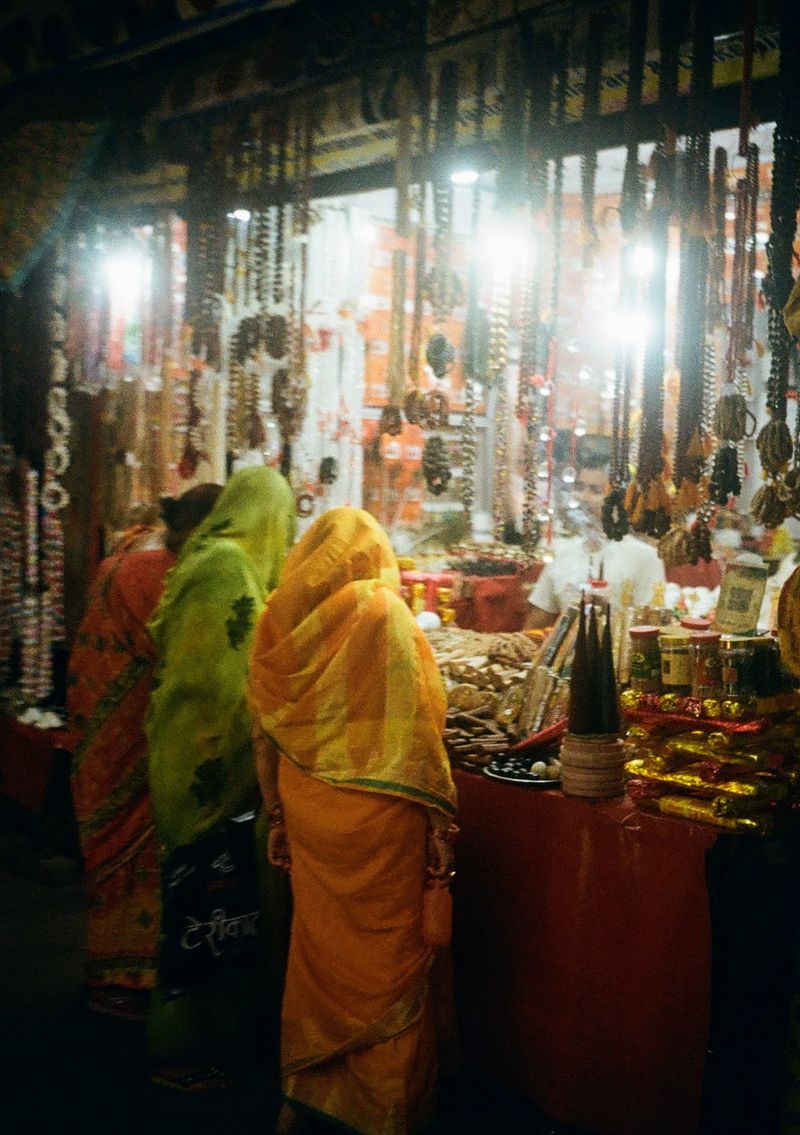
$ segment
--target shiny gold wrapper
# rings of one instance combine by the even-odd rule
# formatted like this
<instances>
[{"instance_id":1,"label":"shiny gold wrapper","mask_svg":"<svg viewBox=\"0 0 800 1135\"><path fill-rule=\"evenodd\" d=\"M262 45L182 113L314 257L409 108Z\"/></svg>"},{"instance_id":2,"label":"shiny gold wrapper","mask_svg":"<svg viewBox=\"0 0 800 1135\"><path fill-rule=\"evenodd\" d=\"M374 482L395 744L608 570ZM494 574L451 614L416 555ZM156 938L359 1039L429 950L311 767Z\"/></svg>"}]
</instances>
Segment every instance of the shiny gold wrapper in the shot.
<instances>
[{"instance_id":1,"label":"shiny gold wrapper","mask_svg":"<svg viewBox=\"0 0 800 1135\"><path fill-rule=\"evenodd\" d=\"M699 759L708 758L710 754L706 735L700 732L692 732L672 738L665 743L664 750L668 755L689 757L693 759Z\"/></svg>"},{"instance_id":2,"label":"shiny gold wrapper","mask_svg":"<svg viewBox=\"0 0 800 1135\"><path fill-rule=\"evenodd\" d=\"M659 708L664 712L678 712L682 700L679 694L668 693L661 696L659 700Z\"/></svg>"},{"instance_id":3,"label":"shiny gold wrapper","mask_svg":"<svg viewBox=\"0 0 800 1135\"><path fill-rule=\"evenodd\" d=\"M721 704L718 699L708 698L703 700L702 704L703 712L706 717L717 719L721 716Z\"/></svg>"},{"instance_id":4,"label":"shiny gold wrapper","mask_svg":"<svg viewBox=\"0 0 800 1135\"><path fill-rule=\"evenodd\" d=\"M770 816L725 816L716 814L711 803L682 796L665 795L655 799L654 803L658 806L660 812L710 824L725 830L740 832L747 832L767 836L774 830L774 823Z\"/></svg>"},{"instance_id":5,"label":"shiny gold wrapper","mask_svg":"<svg viewBox=\"0 0 800 1135\"><path fill-rule=\"evenodd\" d=\"M630 689L625 689L620 696L620 701L623 709L637 709L641 700L641 692Z\"/></svg>"},{"instance_id":6,"label":"shiny gold wrapper","mask_svg":"<svg viewBox=\"0 0 800 1135\"><path fill-rule=\"evenodd\" d=\"M722 704L721 708L722 712L722 717L729 720L739 720L744 716L745 710L745 706L741 701L730 699L726 699Z\"/></svg>"},{"instance_id":7,"label":"shiny gold wrapper","mask_svg":"<svg viewBox=\"0 0 800 1135\"><path fill-rule=\"evenodd\" d=\"M714 752L726 750L730 748L730 738L727 734L720 732L712 732L707 735L706 741L709 747Z\"/></svg>"},{"instance_id":8,"label":"shiny gold wrapper","mask_svg":"<svg viewBox=\"0 0 800 1135\"><path fill-rule=\"evenodd\" d=\"M739 781L729 780L712 783L695 773L684 771L656 772L649 764L647 760L635 759L624 764L627 775L656 780L660 783L700 794L705 796L722 794L736 797L757 798L764 800L783 800L788 794L788 785L781 781L763 778L752 781Z\"/></svg>"},{"instance_id":9,"label":"shiny gold wrapper","mask_svg":"<svg viewBox=\"0 0 800 1135\"><path fill-rule=\"evenodd\" d=\"M625 736L626 740L636 744L648 740L650 736L649 731L644 727L640 725L632 725L627 729Z\"/></svg>"},{"instance_id":10,"label":"shiny gold wrapper","mask_svg":"<svg viewBox=\"0 0 800 1135\"><path fill-rule=\"evenodd\" d=\"M752 814L763 807L763 801L757 798L748 799L723 796L718 796L709 802L715 816L723 816L734 817Z\"/></svg>"}]
</instances>

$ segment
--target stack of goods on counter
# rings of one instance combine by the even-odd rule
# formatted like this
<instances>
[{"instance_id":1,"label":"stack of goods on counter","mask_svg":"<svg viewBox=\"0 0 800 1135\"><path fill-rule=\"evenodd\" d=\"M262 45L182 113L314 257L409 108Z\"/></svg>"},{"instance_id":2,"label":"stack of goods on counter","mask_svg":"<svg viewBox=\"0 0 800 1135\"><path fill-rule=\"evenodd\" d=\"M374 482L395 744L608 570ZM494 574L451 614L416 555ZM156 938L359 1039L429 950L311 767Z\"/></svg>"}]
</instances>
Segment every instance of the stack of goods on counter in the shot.
<instances>
[{"instance_id":1,"label":"stack of goods on counter","mask_svg":"<svg viewBox=\"0 0 800 1135\"><path fill-rule=\"evenodd\" d=\"M794 722L770 722L767 718L741 724L755 727L752 731L693 730L672 735L638 725L630 727L626 741L627 793L637 802L665 813L709 823L728 830L769 834L773 829L775 820L790 807L800 781L800 767L795 761L796 731Z\"/></svg>"},{"instance_id":2,"label":"stack of goods on counter","mask_svg":"<svg viewBox=\"0 0 800 1135\"><path fill-rule=\"evenodd\" d=\"M496 757L505 753L520 737L519 720L526 680L539 644L528 634L521 632L491 634L452 628L431 631L427 637L445 681L448 701L447 726L443 737L453 765L474 769L486 767Z\"/></svg>"},{"instance_id":3,"label":"stack of goods on counter","mask_svg":"<svg viewBox=\"0 0 800 1135\"><path fill-rule=\"evenodd\" d=\"M561 746L562 788L565 794L591 799L604 799L624 794L624 751L619 735L619 703L612 648L611 614L608 607L600 608L604 630L599 630L598 605L590 601L588 622L586 616L586 603L580 602L577 619L577 633L571 666L568 729Z\"/></svg>"},{"instance_id":4,"label":"stack of goods on counter","mask_svg":"<svg viewBox=\"0 0 800 1135\"><path fill-rule=\"evenodd\" d=\"M800 772L794 756L797 743L796 694L781 667L777 644L772 636L727 636L684 620L684 625L671 627L638 626L630 629L631 686L621 697L629 727L626 736L628 792L632 799L666 813L710 823L728 830L768 833L791 801Z\"/></svg>"},{"instance_id":5,"label":"stack of goods on counter","mask_svg":"<svg viewBox=\"0 0 800 1135\"><path fill-rule=\"evenodd\" d=\"M542 645L534 661L534 671L524 701L520 722L521 734L528 736L550 727L559 720L565 720L568 712L571 668L578 631L578 602L566 607ZM629 680L631 652L629 633L632 620L648 620L648 624L657 624L656 631L672 618L671 612L661 607L632 607L627 605L631 592L622 595L619 609L611 611L603 592L602 581L594 581L584 592L585 599L610 615L612 652L618 683L625 686Z\"/></svg>"},{"instance_id":6,"label":"stack of goods on counter","mask_svg":"<svg viewBox=\"0 0 800 1135\"><path fill-rule=\"evenodd\" d=\"M451 568L467 576L498 576L520 574L526 574L535 569L530 554L517 547L503 544L489 544L473 542L465 542L448 548L447 559Z\"/></svg>"}]
</instances>

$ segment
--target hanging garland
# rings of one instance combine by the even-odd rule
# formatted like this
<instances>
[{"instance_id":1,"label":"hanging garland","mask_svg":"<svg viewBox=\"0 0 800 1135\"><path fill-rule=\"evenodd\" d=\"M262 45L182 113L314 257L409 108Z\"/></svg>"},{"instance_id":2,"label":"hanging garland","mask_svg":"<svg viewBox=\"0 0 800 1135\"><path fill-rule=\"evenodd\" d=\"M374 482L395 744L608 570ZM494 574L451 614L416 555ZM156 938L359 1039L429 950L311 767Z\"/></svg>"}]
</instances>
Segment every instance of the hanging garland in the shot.
<instances>
[{"instance_id":1,"label":"hanging garland","mask_svg":"<svg viewBox=\"0 0 800 1135\"><path fill-rule=\"evenodd\" d=\"M731 300L729 333L725 364L725 382L714 413L713 430L721 444L714 457L711 475L710 494L712 501L721 506L727 506L731 498L740 495L742 487L739 473L737 448L743 440L753 436L757 420L749 409L742 390L744 372L752 342L752 321L755 304L755 287L753 274L749 267L749 243L753 238L757 211L759 180L757 146L748 145L746 175L737 181L735 200L734 247L731 280Z\"/></svg>"},{"instance_id":2,"label":"hanging garland","mask_svg":"<svg viewBox=\"0 0 800 1135\"><path fill-rule=\"evenodd\" d=\"M470 234L471 259L469 269L464 337L462 348L462 362L464 385L464 405L460 436L460 444L462 475L460 485L461 498L468 524L468 531L471 532L475 493L474 479L476 459L476 428L475 423L476 395L475 391L480 369L479 354L481 331L479 302L479 278L478 241L480 229L481 191L477 181L472 191ZM480 55L476 65L476 101L475 140L482 143L486 109L486 92L488 61L486 55Z\"/></svg>"},{"instance_id":3,"label":"hanging garland","mask_svg":"<svg viewBox=\"0 0 800 1135\"><path fill-rule=\"evenodd\" d=\"M392 253L392 281L388 367L388 404L382 411L378 432L395 435L403 432L400 408L403 399L405 372L404 344L405 340L405 312L407 261L405 242L408 236L408 207L411 171L411 99L412 91L410 80L404 76L398 84L396 93L398 113L397 146L395 169L396 193L396 210L395 227L397 238L401 243Z\"/></svg>"},{"instance_id":4,"label":"hanging garland","mask_svg":"<svg viewBox=\"0 0 800 1135\"><path fill-rule=\"evenodd\" d=\"M776 518L781 514L781 521L798 507L784 478L785 467L792 458L794 446L786 419L791 338L781 315L792 288L792 262L797 210L800 203L800 131L797 124L797 107L800 103L800 70L796 64L800 47L800 14L794 4L783 5L780 29L780 64L778 80L778 110L774 135L774 157L771 208L771 235L767 244L768 276L764 283L764 291L768 304L768 340L771 354L766 403L771 419L762 429L756 441L763 469L769 480L754 496L752 504L753 515L756 520L772 527Z\"/></svg>"},{"instance_id":5,"label":"hanging garland","mask_svg":"<svg viewBox=\"0 0 800 1135\"><path fill-rule=\"evenodd\" d=\"M635 530L659 539L669 530L671 501L664 481L665 468L663 414L666 295L666 269L669 221L673 209L679 49L686 5L683 0L659 0L659 115L661 136L653 155L655 189L648 220L654 263L646 296L651 325L645 352L640 437L636 479L630 482L625 497L625 509Z\"/></svg>"},{"instance_id":6,"label":"hanging garland","mask_svg":"<svg viewBox=\"0 0 800 1135\"><path fill-rule=\"evenodd\" d=\"M293 216L295 236L299 238L300 262L298 267L294 257L292 263L292 280L290 288L290 351L288 369L273 376L272 402L273 410L277 418L282 442L281 471L287 477L291 469L292 459L291 446L301 431L307 403L308 385L305 334L305 322L308 267L308 237L311 217L310 202L310 183L313 153L313 130L311 105L306 107L302 122L297 125L294 144L296 177L295 182L295 205ZM284 376L281 384L277 380L280 373Z\"/></svg>"},{"instance_id":7,"label":"hanging garland","mask_svg":"<svg viewBox=\"0 0 800 1135\"><path fill-rule=\"evenodd\" d=\"M604 42L607 23L607 12L592 12L589 18L588 25L583 112L583 123L585 130L584 149L581 158L581 188L582 198L584 265L588 266L592 259L597 241L597 232L594 214L596 173L597 169L597 148L590 133L599 119Z\"/></svg>"},{"instance_id":8,"label":"hanging garland","mask_svg":"<svg viewBox=\"0 0 800 1135\"><path fill-rule=\"evenodd\" d=\"M634 292L631 243L640 223L643 201L642 180L639 165L639 127L647 32L648 5L632 4L631 9L630 42L628 66L628 85L625 115L625 130L627 142L626 159L620 205L620 220L625 240L620 263L620 311L627 311L633 302ZM633 362L628 344L622 344L619 350L615 372L612 408L612 427L610 489L602 506L601 519L604 532L609 539L619 541L630 531L630 524L625 505L625 489L629 475L629 428Z\"/></svg>"},{"instance_id":9,"label":"hanging garland","mask_svg":"<svg viewBox=\"0 0 800 1135\"><path fill-rule=\"evenodd\" d=\"M408 360L408 388L404 401L404 411L410 424L422 424L425 416L425 399L420 387L422 334L424 310L424 293L426 270L427 214L427 183L429 172L429 129L431 100L430 77L424 66L420 87L419 110L420 131L419 152L420 182L412 199L415 203L417 219L415 239L415 256L413 309Z\"/></svg>"},{"instance_id":10,"label":"hanging garland","mask_svg":"<svg viewBox=\"0 0 800 1135\"><path fill-rule=\"evenodd\" d=\"M15 630L21 619L24 552L23 529L20 511L15 502L11 484L16 462L14 452L10 445L2 444L0 448L0 679L9 679Z\"/></svg>"}]
</instances>

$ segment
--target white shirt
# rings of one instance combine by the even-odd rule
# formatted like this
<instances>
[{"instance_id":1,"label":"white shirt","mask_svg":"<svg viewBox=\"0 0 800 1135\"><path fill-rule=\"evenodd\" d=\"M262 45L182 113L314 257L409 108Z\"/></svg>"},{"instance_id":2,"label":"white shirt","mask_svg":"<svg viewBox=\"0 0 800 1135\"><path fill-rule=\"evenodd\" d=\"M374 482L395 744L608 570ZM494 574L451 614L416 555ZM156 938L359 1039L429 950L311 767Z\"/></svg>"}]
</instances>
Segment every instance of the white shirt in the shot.
<instances>
[{"instance_id":1,"label":"white shirt","mask_svg":"<svg viewBox=\"0 0 800 1135\"><path fill-rule=\"evenodd\" d=\"M583 537L577 536L557 541L553 548L555 557L552 563L545 565L529 595L529 603L556 616L579 597L581 586L590 579L602 577L608 581L609 599L613 607L618 604L624 584L630 582L633 589L633 605L650 604L655 585L665 581L664 567L655 549L629 534L620 541L604 541L598 551L590 551Z\"/></svg>"}]
</instances>

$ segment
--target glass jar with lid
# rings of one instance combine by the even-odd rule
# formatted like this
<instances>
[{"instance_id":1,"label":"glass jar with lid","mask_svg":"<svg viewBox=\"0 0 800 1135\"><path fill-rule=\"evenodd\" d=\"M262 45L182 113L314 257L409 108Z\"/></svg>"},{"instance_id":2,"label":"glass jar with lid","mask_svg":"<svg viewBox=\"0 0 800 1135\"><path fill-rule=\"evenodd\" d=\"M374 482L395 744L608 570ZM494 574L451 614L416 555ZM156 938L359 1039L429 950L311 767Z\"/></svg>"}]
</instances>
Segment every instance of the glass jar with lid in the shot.
<instances>
[{"instance_id":1,"label":"glass jar with lid","mask_svg":"<svg viewBox=\"0 0 800 1135\"><path fill-rule=\"evenodd\" d=\"M692 685L691 651L690 632L680 627L662 628L659 638L659 643L661 658L661 683L665 692L680 694L690 694Z\"/></svg>"},{"instance_id":2,"label":"glass jar with lid","mask_svg":"<svg viewBox=\"0 0 800 1135\"><path fill-rule=\"evenodd\" d=\"M721 633L708 630L695 630L690 634L692 674L692 695L701 699L718 697L722 691L722 668L720 654Z\"/></svg>"},{"instance_id":3,"label":"glass jar with lid","mask_svg":"<svg viewBox=\"0 0 800 1135\"><path fill-rule=\"evenodd\" d=\"M736 699L746 698L754 694L754 653L753 638L736 635L722 635L719 642L722 690L725 697Z\"/></svg>"},{"instance_id":4,"label":"glass jar with lid","mask_svg":"<svg viewBox=\"0 0 800 1135\"><path fill-rule=\"evenodd\" d=\"M648 625L632 626L629 631L630 645L630 688L643 693L658 692L661 687L661 659L659 645L660 627Z\"/></svg>"}]
</instances>

